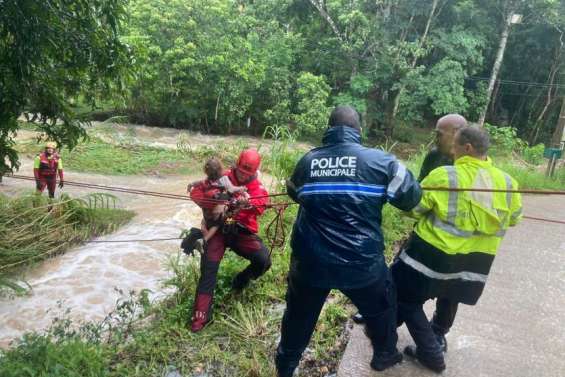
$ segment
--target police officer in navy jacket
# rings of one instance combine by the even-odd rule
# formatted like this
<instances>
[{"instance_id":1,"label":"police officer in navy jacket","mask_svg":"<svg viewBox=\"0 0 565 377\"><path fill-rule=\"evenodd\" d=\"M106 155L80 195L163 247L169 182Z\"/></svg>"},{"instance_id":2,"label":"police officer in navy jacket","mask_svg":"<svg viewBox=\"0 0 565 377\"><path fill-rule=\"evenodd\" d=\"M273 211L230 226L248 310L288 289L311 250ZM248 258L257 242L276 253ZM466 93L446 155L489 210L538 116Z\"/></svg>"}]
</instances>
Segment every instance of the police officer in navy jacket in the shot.
<instances>
[{"instance_id":1,"label":"police officer in navy jacket","mask_svg":"<svg viewBox=\"0 0 565 377\"><path fill-rule=\"evenodd\" d=\"M300 205L291 240L292 253L286 298L287 305L281 327L281 339L275 359L279 377L291 377L299 362L300 358L310 339L323 305L331 289L338 289L348 296L365 318L367 328L374 350L371 366L377 370L383 370L401 361L403 356L396 350L396 300L395 291L383 253L384 243L381 229L382 209L387 202L404 211L408 211L417 205L421 197L420 187L410 171L391 154L361 145L360 122L358 113L351 106L338 106L331 114L328 128L323 137L323 146L310 151L299 161L291 178L287 183L288 195Z\"/></svg>"}]
</instances>

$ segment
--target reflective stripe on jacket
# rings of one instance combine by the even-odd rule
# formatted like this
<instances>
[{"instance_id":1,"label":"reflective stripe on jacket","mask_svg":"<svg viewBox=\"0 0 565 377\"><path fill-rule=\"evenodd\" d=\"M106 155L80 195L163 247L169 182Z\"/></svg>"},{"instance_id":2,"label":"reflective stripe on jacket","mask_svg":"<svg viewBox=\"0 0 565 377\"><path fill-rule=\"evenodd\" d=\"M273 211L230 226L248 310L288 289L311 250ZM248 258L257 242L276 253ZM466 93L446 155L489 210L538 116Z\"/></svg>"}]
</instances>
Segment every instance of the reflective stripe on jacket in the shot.
<instances>
[{"instance_id":1,"label":"reflective stripe on jacket","mask_svg":"<svg viewBox=\"0 0 565 377\"><path fill-rule=\"evenodd\" d=\"M58 171L63 171L63 164L62 160L58 154L54 153L50 155L44 152L43 152L35 157L34 162L34 171L38 173L41 176L55 176Z\"/></svg>"},{"instance_id":2,"label":"reflective stripe on jacket","mask_svg":"<svg viewBox=\"0 0 565 377\"><path fill-rule=\"evenodd\" d=\"M521 219L522 204L520 194L499 192L443 191L424 190L421 202L411 213L419 220L414 230L422 239L447 254L464 254L479 252L495 255L502 239L509 226L516 225ZM517 182L509 175L494 167L490 158L485 161L468 156L464 156L456 161L454 166L443 166L432 171L421 183L424 188L442 187L514 190L518 188Z\"/></svg>"},{"instance_id":3,"label":"reflective stripe on jacket","mask_svg":"<svg viewBox=\"0 0 565 377\"><path fill-rule=\"evenodd\" d=\"M409 289L417 292L423 299L438 297L448 298L453 301L474 305L481 295L497 251L504 234L508 227L517 224L521 218L521 196L516 193L494 192L446 191L425 190L433 187L497 189L510 190L519 188L516 181L506 173L494 167L490 159L485 161L466 156L457 160L454 166L443 166L433 170L421 183L424 190L421 202L410 213L418 219L414 233L401 252L392 268L396 276L399 289Z\"/></svg>"},{"instance_id":4,"label":"reflective stripe on jacket","mask_svg":"<svg viewBox=\"0 0 565 377\"><path fill-rule=\"evenodd\" d=\"M291 243L292 249L291 274L313 286L343 289L363 287L380 278L386 268L383 254L384 244L381 228L382 206L388 202L403 210L409 211L419 202L421 195L419 185L410 172L392 155L376 149L360 146L360 133L347 125L328 128L323 139L323 146L312 150L299 161L287 186L287 193L301 205L294 225Z\"/></svg>"}]
</instances>

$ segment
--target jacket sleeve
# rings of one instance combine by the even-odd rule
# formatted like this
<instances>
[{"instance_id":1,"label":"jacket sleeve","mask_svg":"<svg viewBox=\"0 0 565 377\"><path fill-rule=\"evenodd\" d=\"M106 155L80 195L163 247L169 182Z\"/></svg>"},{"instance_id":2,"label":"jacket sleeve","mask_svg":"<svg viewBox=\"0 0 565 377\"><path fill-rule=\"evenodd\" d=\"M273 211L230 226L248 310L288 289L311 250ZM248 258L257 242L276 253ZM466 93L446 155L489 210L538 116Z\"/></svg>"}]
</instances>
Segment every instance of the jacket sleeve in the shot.
<instances>
[{"instance_id":1,"label":"jacket sleeve","mask_svg":"<svg viewBox=\"0 0 565 377\"><path fill-rule=\"evenodd\" d=\"M64 180L63 162L61 158L59 158L58 163L58 174L60 181L64 181Z\"/></svg>"},{"instance_id":2,"label":"jacket sleeve","mask_svg":"<svg viewBox=\"0 0 565 377\"><path fill-rule=\"evenodd\" d=\"M256 183L252 185L248 186L248 193L251 198L249 201L253 209L249 210L243 210L240 212L252 211L259 216L265 212L266 208L270 201L268 191L264 187L260 181L256 178Z\"/></svg>"},{"instance_id":3,"label":"jacket sleeve","mask_svg":"<svg viewBox=\"0 0 565 377\"><path fill-rule=\"evenodd\" d=\"M445 173L445 169L434 169L430 174L425 177L421 183L422 193L421 199L417 206L412 209L408 214L415 219L419 219L426 216L430 212L438 209L438 200L444 200L443 196L446 196L446 192L441 191L426 190L426 188L443 187L448 187L447 175Z\"/></svg>"},{"instance_id":4,"label":"jacket sleeve","mask_svg":"<svg viewBox=\"0 0 565 377\"><path fill-rule=\"evenodd\" d=\"M36 156L34 160L34 166L33 173L34 171L34 176L36 180L40 179L39 173L40 163L40 157L38 156Z\"/></svg>"},{"instance_id":5,"label":"jacket sleeve","mask_svg":"<svg viewBox=\"0 0 565 377\"><path fill-rule=\"evenodd\" d=\"M512 193L512 198L510 210L510 220L509 225L514 226L518 224L522 220L523 216L522 209L522 203L521 194L517 193ZM512 186L516 191L518 188L518 183L512 178Z\"/></svg>"},{"instance_id":6,"label":"jacket sleeve","mask_svg":"<svg viewBox=\"0 0 565 377\"><path fill-rule=\"evenodd\" d=\"M286 187L288 196L294 201L300 204L300 201L298 197L298 191L303 185L305 181L305 176L307 173L307 157L305 156L298 162L290 179L286 180Z\"/></svg>"},{"instance_id":7,"label":"jacket sleeve","mask_svg":"<svg viewBox=\"0 0 565 377\"><path fill-rule=\"evenodd\" d=\"M387 188L387 197L390 203L397 208L406 211L413 209L420 201L422 194L422 192L419 184L410 171L400 162L395 157L389 165L388 174L389 172L389 182Z\"/></svg>"}]
</instances>

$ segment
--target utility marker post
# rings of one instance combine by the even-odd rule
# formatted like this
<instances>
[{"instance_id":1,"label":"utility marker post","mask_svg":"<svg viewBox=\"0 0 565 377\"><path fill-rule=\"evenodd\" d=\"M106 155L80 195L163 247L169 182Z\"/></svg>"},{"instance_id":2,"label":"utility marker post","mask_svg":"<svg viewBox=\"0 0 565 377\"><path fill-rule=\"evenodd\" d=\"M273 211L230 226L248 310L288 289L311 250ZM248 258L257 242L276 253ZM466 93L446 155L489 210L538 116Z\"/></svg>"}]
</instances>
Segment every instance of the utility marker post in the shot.
<instances>
[{"instance_id":1,"label":"utility marker post","mask_svg":"<svg viewBox=\"0 0 565 377\"><path fill-rule=\"evenodd\" d=\"M557 163L558 159L562 156L565 146L565 97L562 98L562 104L557 126L554 132L552 139L552 149L559 150L559 154L552 154L548 162L548 166L546 172L546 176L553 177Z\"/></svg>"}]
</instances>

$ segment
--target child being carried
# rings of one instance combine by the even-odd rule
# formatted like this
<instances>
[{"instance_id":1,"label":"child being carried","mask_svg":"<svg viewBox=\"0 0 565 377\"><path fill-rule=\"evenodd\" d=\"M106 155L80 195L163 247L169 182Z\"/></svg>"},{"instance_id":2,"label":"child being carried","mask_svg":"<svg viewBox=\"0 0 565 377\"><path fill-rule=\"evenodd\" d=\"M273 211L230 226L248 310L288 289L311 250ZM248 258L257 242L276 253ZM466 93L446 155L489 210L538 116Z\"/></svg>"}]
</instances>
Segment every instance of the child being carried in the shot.
<instances>
[{"instance_id":1,"label":"child being carried","mask_svg":"<svg viewBox=\"0 0 565 377\"><path fill-rule=\"evenodd\" d=\"M222 226L225 220L224 216L228 201L232 199L236 199L242 196L249 197L245 186L235 186L224 173L223 165L219 159L212 157L204 164L204 172L206 175L206 179L197 181L189 184L187 188L191 198L199 205L203 212L203 217L202 224L207 230L205 235L198 228L191 228L189 234L182 242L181 247L185 253L191 254L196 246L198 239L203 239L205 245L217 232Z\"/></svg>"}]
</instances>

